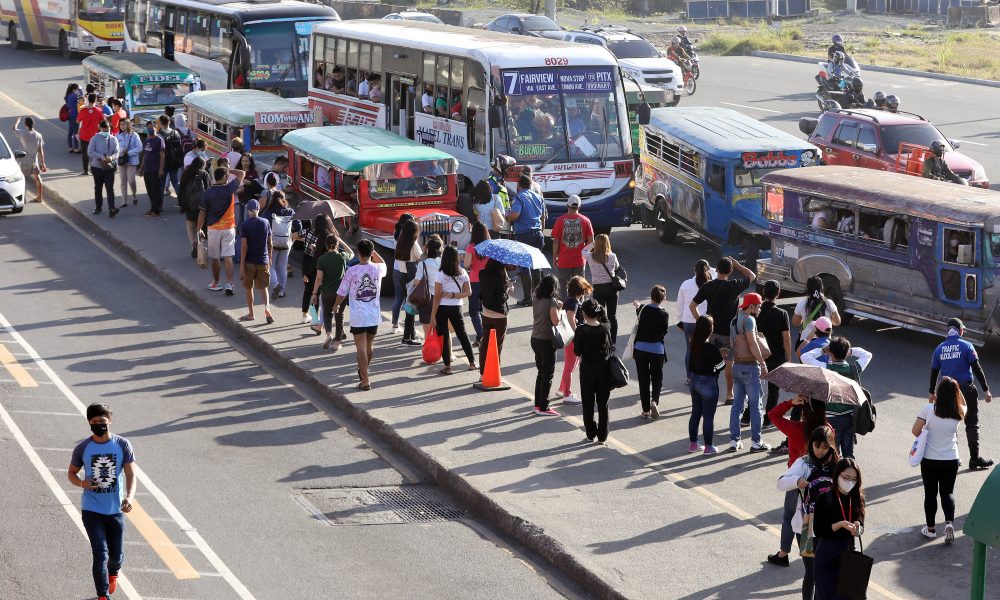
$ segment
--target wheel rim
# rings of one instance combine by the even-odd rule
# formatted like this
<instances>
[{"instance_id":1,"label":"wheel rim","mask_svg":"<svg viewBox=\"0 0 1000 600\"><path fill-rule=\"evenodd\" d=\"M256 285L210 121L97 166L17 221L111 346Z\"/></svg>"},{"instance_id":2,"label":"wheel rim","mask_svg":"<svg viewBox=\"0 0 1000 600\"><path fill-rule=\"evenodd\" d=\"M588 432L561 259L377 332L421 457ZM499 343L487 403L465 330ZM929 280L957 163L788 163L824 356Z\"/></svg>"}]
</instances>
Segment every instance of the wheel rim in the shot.
<instances>
[{"instance_id":1,"label":"wheel rim","mask_svg":"<svg viewBox=\"0 0 1000 600\"><path fill-rule=\"evenodd\" d=\"M685 81L685 92L689 95L694 95L696 88L696 81L693 76Z\"/></svg>"}]
</instances>

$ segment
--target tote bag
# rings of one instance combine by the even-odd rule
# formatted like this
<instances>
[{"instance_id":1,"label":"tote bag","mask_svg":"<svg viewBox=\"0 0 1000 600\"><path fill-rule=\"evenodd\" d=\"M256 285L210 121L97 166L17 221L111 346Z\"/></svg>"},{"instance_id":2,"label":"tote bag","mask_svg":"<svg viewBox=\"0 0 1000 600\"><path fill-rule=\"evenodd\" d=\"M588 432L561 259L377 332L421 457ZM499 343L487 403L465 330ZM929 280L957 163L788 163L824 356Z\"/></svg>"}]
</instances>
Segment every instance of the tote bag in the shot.
<instances>
[{"instance_id":1,"label":"tote bag","mask_svg":"<svg viewBox=\"0 0 1000 600\"><path fill-rule=\"evenodd\" d=\"M863 554L863 544L859 535L860 552L853 549L844 550L840 556L840 565L837 584L837 594L852 600L867 600L867 591L874 562L873 558Z\"/></svg>"},{"instance_id":2,"label":"tote bag","mask_svg":"<svg viewBox=\"0 0 1000 600\"><path fill-rule=\"evenodd\" d=\"M632 328L621 358L624 363L634 359L634 346L636 342L638 327L642 312L648 305L644 305L639 311L636 322Z\"/></svg>"},{"instance_id":3,"label":"tote bag","mask_svg":"<svg viewBox=\"0 0 1000 600\"><path fill-rule=\"evenodd\" d=\"M559 321L557 325L552 326L552 344L555 349L560 349L564 348L571 343L574 337L575 333L570 323L567 318L565 310L559 310Z\"/></svg>"},{"instance_id":4,"label":"tote bag","mask_svg":"<svg viewBox=\"0 0 1000 600\"><path fill-rule=\"evenodd\" d=\"M912 443L909 454L909 463L911 467L915 467L919 466L924 457L927 442L928 430L925 424L925 427Z\"/></svg>"}]
</instances>

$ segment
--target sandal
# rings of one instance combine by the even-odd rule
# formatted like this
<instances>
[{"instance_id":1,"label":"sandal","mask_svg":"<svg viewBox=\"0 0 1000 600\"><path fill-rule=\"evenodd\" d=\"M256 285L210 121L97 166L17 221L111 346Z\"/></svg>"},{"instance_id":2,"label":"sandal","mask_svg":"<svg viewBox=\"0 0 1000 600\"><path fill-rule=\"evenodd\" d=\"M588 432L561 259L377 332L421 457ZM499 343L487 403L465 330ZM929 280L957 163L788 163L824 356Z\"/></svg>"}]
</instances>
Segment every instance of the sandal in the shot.
<instances>
[{"instance_id":1,"label":"sandal","mask_svg":"<svg viewBox=\"0 0 1000 600\"><path fill-rule=\"evenodd\" d=\"M358 389L362 391L370 391L373 387L369 384L363 383L359 383L358 385Z\"/></svg>"},{"instance_id":2,"label":"sandal","mask_svg":"<svg viewBox=\"0 0 1000 600\"><path fill-rule=\"evenodd\" d=\"M274 319L272 315L268 314L266 316L266 323L268 324L272 324L274 323Z\"/></svg>"},{"instance_id":3,"label":"sandal","mask_svg":"<svg viewBox=\"0 0 1000 600\"><path fill-rule=\"evenodd\" d=\"M450 375L454 373L450 367L451 366L447 366L445 367L439 371L439 374L444 375Z\"/></svg>"},{"instance_id":4,"label":"sandal","mask_svg":"<svg viewBox=\"0 0 1000 600\"><path fill-rule=\"evenodd\" d=\"M244 315L239 318L239 321L244 322L254 321L255 317L248 315Z\"/></svg>"},{"instance_id":5,"label":"sandal","mask_svg":"<svg viewBox=\"0 0 1000 600\"><path fill-rule=\"evenodd\" d=\"M474 363L470 363L468 370L469 371L477 371L478 369L477 365Z\"/></svg>"}]
</instances>

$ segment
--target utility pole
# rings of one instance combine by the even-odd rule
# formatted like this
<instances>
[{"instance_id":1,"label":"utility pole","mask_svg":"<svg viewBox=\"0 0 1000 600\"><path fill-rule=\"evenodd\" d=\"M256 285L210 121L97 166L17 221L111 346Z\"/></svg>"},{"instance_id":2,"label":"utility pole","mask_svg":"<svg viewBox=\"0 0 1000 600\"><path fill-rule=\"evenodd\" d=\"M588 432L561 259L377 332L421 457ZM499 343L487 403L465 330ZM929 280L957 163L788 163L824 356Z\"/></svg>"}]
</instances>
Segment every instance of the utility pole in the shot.
<instances>
[{"instance_id":1,"label":"utility pole","mask_svg":"<svg viewBox=\"0 0 1000 600\"><path fill-rule=\"evenodd\" d=\"M556 19L556 0L545 0L545 15L554 20Z\"/></svg>"}]
</instances>

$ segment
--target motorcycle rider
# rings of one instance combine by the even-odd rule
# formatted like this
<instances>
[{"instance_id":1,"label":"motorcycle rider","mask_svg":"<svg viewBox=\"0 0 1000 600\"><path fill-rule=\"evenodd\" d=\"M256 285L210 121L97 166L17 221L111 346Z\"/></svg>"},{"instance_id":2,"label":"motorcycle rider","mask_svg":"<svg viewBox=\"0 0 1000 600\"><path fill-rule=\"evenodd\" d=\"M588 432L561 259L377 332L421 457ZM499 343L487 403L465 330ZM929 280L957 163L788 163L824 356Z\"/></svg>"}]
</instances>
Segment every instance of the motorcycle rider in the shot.
<instances>
[{"instance_id":1,"label":"motorcycle rider","mask_svg":"<svg viewBox=\"0 0 1000 600\"><path fill-rule=\"evenodd\" d=\"M947 144L943 141L939 140L935 140L930 145L930 149L933 155L925 159L923 165L923 177L943 181L949 181L960 184L966 184L967 182L952 171L943 158L943 154L947 148Z\"/></svg>"},{"instance_id":2,"label":"motorcycle rider","mask_svg":"<svg viewBox=\"0 0 1000 600\"><path fill-rule=\"evenodd\" d=\"M866 106L866 100L863 91L863 82L860 77L854 77L851 82L851 89L845 93L845 102L848 108L860 108Z\"/></svg>"},{"instance_id":3,"label":"motorcycle rider","mask_svg":"<svg viewBox=\"0 0 1000 600\"><path fill-rule=\"evenodd\" d=\"M680 41L681 47L690 55L692 52L693 47L693 43L687 36L687 27L682 25L677 28L677 37Z\"/></svg>"},{"instance_id":4,"label":"motorcycle rider","mask_svg":"<svg viewBox=\"0 0 1000 600\"><path fill-rule=\"evenodd\" d=\"M833 60L834 58L835 52L841 52L846 57L848 53L844 45L843 39L840 34L834 34L832 37L832 45L828 49L828 60Z\"/></svg>"},{"instance_id":5,"label":"motorcycle rider","mask_svg":"<svg viewBox=\"0 0 1000 600\"><path fill-rule=\"evenodd\" d=\"M667 51L668 59L681 66L686 70L688 70L685 64L691 58L682 46L682 41L680 37L674 37Z\"/></svg>"},{"instance_id":6,"label":"motorcycle rider","mask_svg":"<svg viewBox=\"0 0 1000 600\"><path fill-rule=\"evenodd\" d=\"M872 98L869 99L866 105L866 108L880 110L885 110L886 99L886 95L881 91L877 91Z\"/></svg>"},{"instance_id":7,"label":"motorcycle rider","mask_svg":"<svg viewBox=\"0 0 1000 600\"><path fill-rule=\"evenodd\" d=\"M885 102L886 110L889 112L895 113L898 112L899 104L899 100L897 96L893 94L886 96Z\"/></svg>"}]
</instances>

